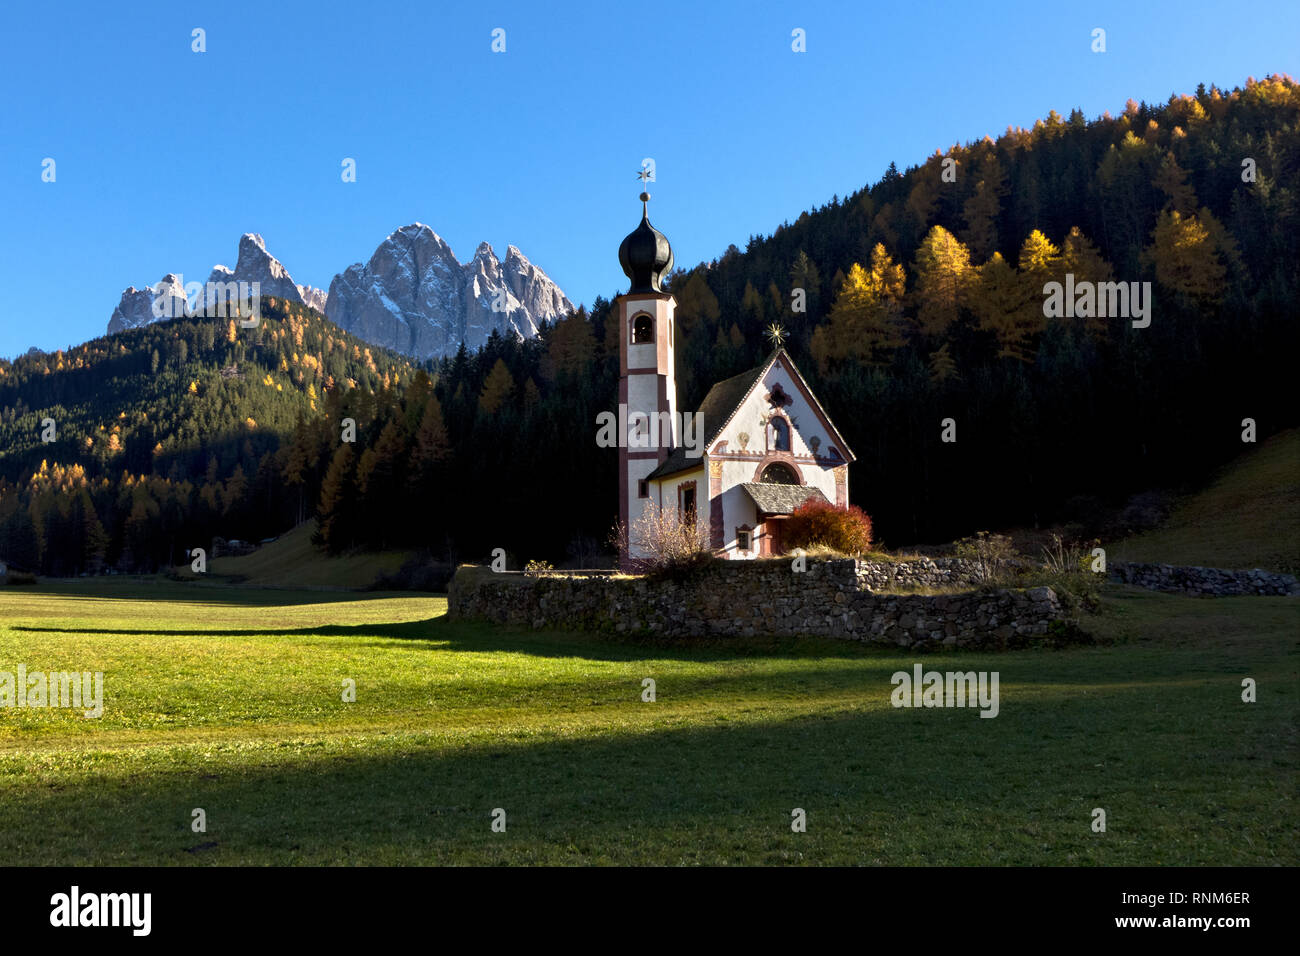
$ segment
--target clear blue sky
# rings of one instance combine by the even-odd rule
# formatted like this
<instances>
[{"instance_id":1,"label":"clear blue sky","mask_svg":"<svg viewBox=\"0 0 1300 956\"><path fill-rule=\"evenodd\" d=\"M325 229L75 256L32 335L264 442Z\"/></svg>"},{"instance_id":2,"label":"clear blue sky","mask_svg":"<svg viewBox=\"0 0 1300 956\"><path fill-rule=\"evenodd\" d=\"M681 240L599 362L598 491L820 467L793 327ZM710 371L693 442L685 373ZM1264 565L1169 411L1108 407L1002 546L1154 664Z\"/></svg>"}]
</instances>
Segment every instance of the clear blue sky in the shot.
<instances>
[{"instance_id":1,"label":"clear blue sky","mask_svg":"<svg viewBox=\"0 0 1300 956\"><path fill-rule=\"evenodd\" d=\"M578 303L621 291L616 245L638 220L636 171L645 156L658 163L651 220L671 238L679 265L692 265L878 178L891 159L905 169L940 148L1031 123L1051 110L1119 113L1129 97L1157 102L1206 82L1229 88L1270 72L1297 73L1300 2L1281 0L1237 8L1217 2L968 3L493 3L168 3L10 3L0 26L0 273L0 356L63 347L101 334L125 286L146 286L171 271L202 282L215 262L234 266L238 236L258 231L298 282L327 287L335 273L368 257L390 231L413 220L430 224L465 261L480 241L517 245ZM1089 50L1094 27L1107 30L1107 53ZM343 158L357 160L358 182L340 181ZM206 29L207 53L190 52L194 27ZM506 29L506 53L491 52L491 30ZM806 30L807 53L791 52L792 29ZM40 181L45 157L56 159L57 182Z\"/></svg>"}]
</instances>

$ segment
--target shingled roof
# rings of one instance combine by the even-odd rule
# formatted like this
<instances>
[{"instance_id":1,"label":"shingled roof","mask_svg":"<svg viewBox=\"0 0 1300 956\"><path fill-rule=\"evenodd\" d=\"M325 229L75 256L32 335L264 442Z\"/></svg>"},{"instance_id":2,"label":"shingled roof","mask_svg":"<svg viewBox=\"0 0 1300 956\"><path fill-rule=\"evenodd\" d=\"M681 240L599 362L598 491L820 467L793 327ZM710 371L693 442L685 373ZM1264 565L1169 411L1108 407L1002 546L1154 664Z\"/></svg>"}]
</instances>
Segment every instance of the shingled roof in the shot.
<instances>
[{"instance_id":1,"label":"shingled roof","mask_svg":"<svg viewBox=\"0 0 1300 956\"><path fill-rule=\"evenodd\" d=\"M764 364L715 384L707 394L699 409L703 419L703 441L699 448L707 449L723 429L733 413L772 362L770 358ZM702 454L692 458L685 447L677 447L672 450L668 458L646 477L648 481L701 466L703 459Z\"/></svg>"},{"instance_id":2,"label":"shingled roof","mask_svg":"<svg viewBox=\"0 0 1300 956\"><path fill-rule=\"evenodd\" d=\"M818 498L829 503L829 499L817 488L799 485L772 483L742 483L741 487L749 494L760 512L770 514L789 514L811 498Z\"/></svg>"}]
</instances>

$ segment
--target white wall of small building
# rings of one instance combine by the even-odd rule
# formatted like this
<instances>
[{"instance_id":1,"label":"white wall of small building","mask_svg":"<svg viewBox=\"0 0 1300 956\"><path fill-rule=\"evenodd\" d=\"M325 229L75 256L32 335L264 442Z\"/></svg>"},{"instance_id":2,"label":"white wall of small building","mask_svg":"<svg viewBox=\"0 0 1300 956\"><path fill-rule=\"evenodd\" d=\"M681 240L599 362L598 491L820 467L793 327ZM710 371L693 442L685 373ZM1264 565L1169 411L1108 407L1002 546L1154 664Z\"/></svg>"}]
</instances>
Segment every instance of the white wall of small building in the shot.
<instances>
[{"instance_id":1,"label":"white wall of small building","mask_svg":"<svg viewBox=\"0 0 1300 956\"><path fill-rule=\"evenodd\" d=\"M831 443L828 430L814 407L804 399L792 375L779 363L775 363L751 391L713 444L715 449L720 441L727 441L726 453L742 452L740 433L748 433L745 451L767 453L766 429L760 418L771 409L766 397L778 383L793 402L783 408L795 426L791 430L790 450L797 459L814 454L808 440L815 436L820 438L819 453L826 456ZM728 558L749 558L759 556L758 534L765 529L758 528L756 509L749 494L738 485L756 481L755 472L760 459L722 460L722 491L724 531L724 552ZM807 486L819 489L831 503L836 501L835 466L845 464L842 460L815 462L798 460L797 465ZM749 555L737 551L737 529L744 524L753 528L755 537Z\"/></svg>"}]
</instances>

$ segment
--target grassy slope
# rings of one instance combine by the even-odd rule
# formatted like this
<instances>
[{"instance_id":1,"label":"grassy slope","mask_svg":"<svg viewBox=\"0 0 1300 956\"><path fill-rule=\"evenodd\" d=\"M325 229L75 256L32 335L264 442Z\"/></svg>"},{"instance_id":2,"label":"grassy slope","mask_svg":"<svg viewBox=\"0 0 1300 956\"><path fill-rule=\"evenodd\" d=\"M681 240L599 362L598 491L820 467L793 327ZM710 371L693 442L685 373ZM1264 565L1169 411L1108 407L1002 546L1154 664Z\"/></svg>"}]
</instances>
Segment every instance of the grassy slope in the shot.
<instances>
[{"instance_id":1,"label":"grassy slope","mask_svg":"<svg viewBox=\"0 0 1300 956\"><path fill-rule=\"evenodd\" d=\"M1204 490L1181 501L1163 528L1119 542L1111 551L1112 559L1231 568L1258 568L1300 574L1300 428L1279 433L1229 466Z\"/></svg>"},{"instance_id":2,"label":"grassy slope","mask_svg":"<svg viewBox=\"0 0 1300 956\"><path fill-rule=\"evenodd\" d=\"M95 722L61 710L0 710L0 854L21 863L731 863L1296 864L1296 601L1258 598L1209 601L1120 589L1091 626L1120 645L1059 652L931 655L926 667L999 670L1002 715L989 721L972 710L892 709L890 675L915 663L905 654L821 641L643 648L567 633L517 633L446 620L441 598L277 592L117 580L0 590L0 667L103 669L106 673L106 715ZM509 813L506 834L490 833L489 812L498 806ZM1259 681L1259 703L1240 702L1240 679ZM808 833L790 833L793 807L808 810ZM1091 810L1108 811L1108 833L1090 832ZM188 828L194 807L208 811L207 834ZM641 680L656 678L658 702L641 703ZM339 699L345 676L357 681L356 703Z\"/></svg>"},{"instance_id":3,"label":"grassy slope","mask_svg":"<svg viewBox=\"0 0 1300 956\"><path fill-rule=\"evenodd\" d=\"M379 574L395 572L407 556L405 552L392 551L375 553L367 552L329 558L312 545L311 536L315 528L315 521L307 521L272 542L245 556L216 558L209 563L209 580L238 583L246 586L281 588L364 588L373 583ZM185 566L177 570L189 576L189 567Z\"/></svg>"}]
</instances>

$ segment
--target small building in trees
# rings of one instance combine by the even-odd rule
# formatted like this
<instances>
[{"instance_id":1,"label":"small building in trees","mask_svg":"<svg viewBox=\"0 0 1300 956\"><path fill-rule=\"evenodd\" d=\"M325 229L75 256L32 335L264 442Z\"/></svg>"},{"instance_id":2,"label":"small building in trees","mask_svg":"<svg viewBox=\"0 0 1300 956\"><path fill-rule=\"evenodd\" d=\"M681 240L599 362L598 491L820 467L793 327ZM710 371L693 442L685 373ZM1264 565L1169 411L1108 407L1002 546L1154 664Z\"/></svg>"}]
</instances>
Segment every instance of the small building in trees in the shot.
<instances>
[{"instance_id":1,"label":"small building in trees","mask_svg":"<svg viewBox=\"0 0 1300 956\"><path fill-rule=\"evenodd\" d=\"M648 222L648 194L642 193L643 221L620 245L619 260L631 283L629 291L615 299L621 331L618 433L620 522L629 533L623 560L647 556L637 543L636 528L655 514L671 514L693 526L706 522L708 544L720 558L747 559L783 553L782 525L792 511L814 496L841 506L848 505L848 467L855 457L777 337L774 349L758 367L713 385L696 413L679 415L675 381L674 298L663 287L674 261L670 243Z\"/></svg>"}]
</instances>

